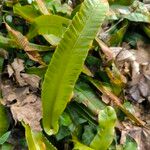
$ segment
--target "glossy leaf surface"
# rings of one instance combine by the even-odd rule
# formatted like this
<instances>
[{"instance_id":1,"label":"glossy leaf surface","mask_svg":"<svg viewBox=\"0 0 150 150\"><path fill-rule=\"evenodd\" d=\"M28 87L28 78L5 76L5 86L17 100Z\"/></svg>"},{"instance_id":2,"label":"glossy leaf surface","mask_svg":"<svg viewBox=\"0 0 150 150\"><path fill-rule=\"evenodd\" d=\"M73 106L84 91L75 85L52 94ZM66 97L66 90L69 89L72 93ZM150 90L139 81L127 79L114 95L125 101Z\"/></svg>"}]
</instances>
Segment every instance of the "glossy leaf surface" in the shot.
<instances>
[{"instance_id":1,"label":"glossy leaf surface","mask_svg":"<svg viewBox=\"0 0 150 150\"><path fill-rule=\"evenodd\" d=\"M82 4L80 11L76 15L73 19L71 24L68 28L58 46L53 56L46 73L42 89L43 116L43 126L46 133L50 135L57 133L59 127L58 122L60 116L64 110L71 97L74 85L82 69L83 64L88 52L89 47L92 41L95 37L101 24L105 17L109 7L106 1L92 0L85 0Z\"/></svg>"},{"instance_id":2,"label":"glossy leaf surface","mask_svg":"<svg viewBox=\"0 0 150 150\"><path fill-rule=\"evenodd\" d=\"M99 127L97 135L96 135L90 145L90 147L91 147L96 150L107 150L112 142L114 137L114 129L117 118L115 111L112 107L109 106L107 107L99 113L98 117Z\"/></svg>"}]
</instances>

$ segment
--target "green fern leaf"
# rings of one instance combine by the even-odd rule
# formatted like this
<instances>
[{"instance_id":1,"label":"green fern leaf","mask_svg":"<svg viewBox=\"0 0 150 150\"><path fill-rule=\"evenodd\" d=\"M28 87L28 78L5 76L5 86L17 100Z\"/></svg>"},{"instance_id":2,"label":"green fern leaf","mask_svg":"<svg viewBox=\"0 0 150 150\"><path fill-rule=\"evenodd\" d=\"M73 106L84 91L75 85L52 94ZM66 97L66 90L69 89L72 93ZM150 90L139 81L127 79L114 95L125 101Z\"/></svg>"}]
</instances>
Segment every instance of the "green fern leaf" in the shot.
<instances>
[{"instance_id":1,"label":"green fern leaf","mask_svg":"<svg viewBox=\"0 0 150 150\"><path fill-rule=\"evenodd\" d=\"M105 109L100 111L98 116L98 120L99 126L98 132L94 138L90 145L90 147L96 150L107 150L112 142L115 134L114 129L116 122L117 118L115 110L110 106L107 106Z\"/></svg>"},{"instance_id":2,"label":"green fern leaf","mask_svg":"<svg viewBox=\"0 0 150 150\"><path fill-rule=\"evenodd\" d=\"M49 65L46 73L42 88L42 94L43 116L43 127L47 134L51 135L57 133L59 127L58 125L58 121L61 114L64 110L71 97L72 92L76 81L81 71L86 57L88 53L88 50L99 29L99 28L103 21L106 15L109 8L106 0L85 0L82 4L79 11L73 19L72 22L65 33L56 50Z\"/></svg>"},{"instance_id":3,"label":"green fern leaf","mask_svg":"<svg viewBox=\"0 0 150 150\"><path fill-rule=\"evenodd\" d=\"M30 127L28 127L30 126L22 122L23 127L24 125L25 131L25 135L28 146L28 149L31 150L57 150L44 135L41 131L32 131Z\"/></svg>"}]
</instances>

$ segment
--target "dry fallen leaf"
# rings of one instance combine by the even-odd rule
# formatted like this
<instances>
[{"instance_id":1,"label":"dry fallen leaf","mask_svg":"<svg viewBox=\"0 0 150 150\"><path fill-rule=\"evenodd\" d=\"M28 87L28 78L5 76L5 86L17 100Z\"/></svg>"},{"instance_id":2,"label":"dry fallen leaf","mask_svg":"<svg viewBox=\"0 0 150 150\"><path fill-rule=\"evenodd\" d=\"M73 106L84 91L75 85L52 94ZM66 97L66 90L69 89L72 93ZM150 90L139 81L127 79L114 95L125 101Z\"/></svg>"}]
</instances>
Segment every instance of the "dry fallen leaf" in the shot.
<instances>
[{"instance_id":1,"label":"dry fallen leaf","mask_svg":"<svg viewBox=\"0 0 150 150\"><path fill-rule=\"evenodd\" d=\"M35 61L41 64L41 65L45 65L45 63L43 62L41 57L37 50L33 48L33 47L29 45L29 42L27 38L23 35L22 34L22 33L13 29L6 23L5 22L6 28L15 41L18 46L22 49L24 50L31 60Z\"/></svg>"},{"instance_id":2,"label":"dry fallen leaf","mask_svg":"<svg viewBox=\"0 0 150 150\"><path fill-rule=\"evenodd\" d=\"M23 105L19 106L15 105L17 104L11 106L10 109L12 113L13 117L15 121L22 121L26 124L30 124L28 125L33 129L31 130L38 131L42 130L42 129L40 125L40 121L42 117L41 110L41 101L39 100L34 101L33 103L27 101L32 101L36 99L32 99L31 95L29 99L29 97L26 98L26 101L27 103Z\"/></svg>"},{"instance_id":3,"label":"dry fallen leaf","mask_svg":"<svg viewBox=\"0 0 150 150\"><path fill-rule=\"evenodd\" d=\"M29 87L21 87L17 88L10 82L8 82L2 85L2 93L3 99L2 103L7 106L10 107L11 112L13 117L15 121L24 121L25 123L30 125L32 129L37 131L41 130L40 122L41 116L42 118L41 109L41 103L40 98L36 95L32 93L29 91Z\"/></svg>"},{"instance_id":4,"label":"dry fallen leaf","mask_svg":"<svg viewBox=\"0 0 150 150\"><path fill-rule=\"evenodd\" d=\"M40 77L36 76L37 75L32 75L24 73L22 73L24 70L24 61L20 59L16 58L12 64L7 66L7 72L8 70L9 77L15 77L16 80L13 81L12 82L11 78L6 80L6 79L1 83L2 97L3 97L2 104L5 105L10 108L12 115L16 123L18 121L23 121L24 123L29 124L32 129L32 130L37 131L43 130L42 129L40 125L40 121L42 117L41 103L40 98L36 95L38 95L37 91L38 91L40 81ZM16 81L20 84L18 85L16 85Z\"/></svg>"},{"instance_id":5,"label":"dry fallen leaf","mask_svg":"<svg viewBox=\"0 0 150 150\"><path fill-rule=\"evenodd\" d=\"M10 78L14 73L14 71L11 65L7 65L7 71L9 75Z\"/></svg>"},{"instance_id":6,"label":"dry fallen leaf","mask_svg":"<svg viewBox=\"0 0 150 150\"><path fill-rule=\"evenodd\" d=\"M144 71L142 68L140 71L141 73L140 74L133 77L131 82L129 82L127 91L132 98L140 103L144 101L144 100L148 100L148 98L150 95L150 75L146 73L148 73L150 71L148 67L148 70Z\"/></svg>"},{"instance_id":7,"label":"dry fallen leaf","mask_svg":"<svg viewBox=\"0 0 150 150\"><path fill-rule=\"evenodd\" d=\"M40 78L39 76L33 74L31 75L32 74L21 73L21 77L24 79L27 84L34 88L39 88Z\"/></svg>"},{"instance_id":8,"label":"dry fallen leaf","mask_svg":"<svg viewBox=\"0 0 150 150\"><path fill-rule=\"evenodd\" d=\"M108 62L109 61L113 59L113 54L111 50L112 49L108 49L110 48L103 42L98 38L95 38L97 42L101 48L101 49L107 58Z\"/></svg>"},{"instance_id":9,"label":"dry fallen leaf","mask_svg":"<svg viewBox=\"0 0 150 150\"><path fill-rule=\"evenodd\" d=\"M140 127L135 126L130 123L126 121L127 122L122 122L122 126L123 124L124 128L119 128L120 132L121 132L120 143L120 144L124 145L126 140L127 135L131 137L135 140L138 145L138 150L149 150L150 148L150 131L148 129Z\"/></svg>"},{"instance_id":10,"label":"dry fallen leaf","mask_svg":"<svg viewBox=\"0 0 150 150\"><path fill-rule=\"evenodd\" d=\"M130 76L131 80L132 81L128 81L128 84L126 92L128 93L129 97L136 101L140 103L146 100L149 100L150 94L150 90L149 92L150 86L150 45L144 44L143 43L139 41L137 44L137 50L128 50L124 48L118 47L109 48L113 51L113 52L116 59L116 63L119 69L122 73L123 74L127 76Z\"/></svg>"},{"instance_id":11,"label":"dry fallen leaf","mask_svg":"<svg viewBox=\"0 0 150 150\"><path fill-rule=\"evenodd\" d=\"M8 54L9 56L8 51L4 50L6 49L0 48L0 56L6 59L8 59Z\"/></svg>"},{"instance_id":12,"label":"dry fallen leaf","mask_svg":"<svg viewBox=\"0 0 150 150\"><path fill-rule=\"evenodd\" d=\"M39 88L40 78L39 76L31 74L24 73L20 73L24 71L24 61L21 59L15 58L12 64L11 65L7 65L7 69L9 76L10 77L14 75L15 75L15 78L16 80L19 84L21 86L29 85L33 88Z\"/></svg>"},{"instance_id":13,"label":"dry fallen leaf","mask_svg":"<svg viewBox=\"0 0 150 150\"><path fill-rule=\"evenodd\" d=\"M149 139L150 135L150 132L146 129L138 127L134 127L128 131L128 134L137 142L139 149L140 150L146 150L150 149L150 137Z\"/></svg>"},{"instance_id":14,"label":"dry fallen leaf","mask_svg":"<svg viewBox=\"0 0 150 150\"><path fill-rule=\"evenodd\" d=\"M138 49L135 55L136 55L136 60L139 64L150 63L150 44L144 44L143 41L138 41L137 44L137 49Z\"/></svg>"},{"instance_id":15,"label":"dry fallen leaf","mask_svg":"<svg viewBox=\"0 0 150 150\"><path fill-rule=\"evenodd\" d=\"M7 66L7 70L10 78L13 74L15 74L15 78L17 82L18 82L20 86L24 86L28 84L23 80L25 79L21 78L20 73L20 72L24 71L24 61L21 59L15 58L12 64Z\"/></svg>"}]
</instances>

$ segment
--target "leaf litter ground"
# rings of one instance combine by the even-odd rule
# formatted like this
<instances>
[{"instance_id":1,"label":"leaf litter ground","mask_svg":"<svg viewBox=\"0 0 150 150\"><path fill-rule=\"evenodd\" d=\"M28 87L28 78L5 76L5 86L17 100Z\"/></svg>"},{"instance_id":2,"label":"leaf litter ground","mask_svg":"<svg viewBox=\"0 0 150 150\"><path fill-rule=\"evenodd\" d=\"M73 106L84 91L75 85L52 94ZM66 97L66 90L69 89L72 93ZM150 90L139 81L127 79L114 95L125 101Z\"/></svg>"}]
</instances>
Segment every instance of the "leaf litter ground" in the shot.
<instances>
[{"instance_id":1,"label":"leaf litter ground","mask_svg":"<svg viewBox=\"0 0 150 150\"><path fill-rule=\"evenodd\" d=\"M143 30L150 22L147 18L147 14L150 15L148 8L148 4L140 3L140 2L130 6L133 9L137 4L135 11L136 14L130 12L131 10L125 7L118 6L118 9L114 4L110 12L110 21L104 22L102 33L96 38L87 58L85 64L90 70L92 75L97 79L107 84L107 87L119 98L124 101L120 101L124 107L126 109L145 123L144 127L138 126L122 113L116 107L109 96L101 93L90 84L87 82L82 73L79 79L83 82L88 83L90 87L94 92L95 95L106 104L114 107L118 113L118 121L116 127L116 133L119 137L116 143L112 145L112 150L114 145L117 147L125 145L130 141L134 140L140 150L146 150L150 149L150 109L149 111L150 103L150 55L149 34L147 30ZM0 31L2 36L12 39L16 38L16 40L19 44L15 46L15 49L8 45L6 46L4 41L0 42L0 56L1 64L0 69L2 67L0 87L2 94L2 98L1 103L10 110L10 125L9 130L13 132L13 126L16 126L18 131L22 130L20 123L18 126L18 122L23 122L31 127L35 131L41 131L42 129L41 125L42 113L40 93L41 93L41 84L45 72L41 70L51 58L52 52L44 52L39 54L36 49L29 47L30 43L25 36L22 35L24 28L29 28L28 21L24 24L20 23L23 19L14 14L4 11L10 8L12 13L12 2L9 7L8 4L3 4L3 11L1 12L3 16L7 16L6 19L11 27L8 26L1 23ZM66 119L67 117L62 115L60 122L61 129L52 142L60 149L71 149L72 145L70 143L71 135L75 132L75 128L79 130L74 123L70 123L70 119ZM56 14L67 17L72 15L72 3L74 8L79 2L72 1L74 3L68 2L61 4L59 0L52 3L47 3L48 8ZM91 127L84 115L86 115L77 109L75 110L81 113L83 117L74 113L78 116L80 121L79 125L83 128ZM40 46L51 46L43 37L37 36L31 42ZM88 100L79 102L85 105L80 108L89 110L91 108ZM39 77L36 69L35 74L31 68L38 68L43 76ZM78 131L80 141L86 144L86 138L82 140L82 134ZM14 136L10 136L7 142L13 145L17 144L12 142ZM71 125L67 129L68 134L65 135L66 130L62 127L68 123ZM145 27L141 27L140 31L136 32L133 28L139 29L137 24L141 24ZM75 106L71 104L78 101L73 97L70 105ZM132 32L135 38L130 39L130 32ZM138 16L137 12L143 15L145 19ZM70 110L68 106L65 112L67 115ZM24 40L25 45L18 45ZM33 72L28 74L28 68ZM57 142L62 144L62 146L57 145ZM8 19L10 17L12 18L12 22ZM18 50L23 48L24 52ZM11 36L6 33L11 32ZM54 49L56 45L51 45ZM84 132L84 136L89 134ZM94 134L91 130L90 135ZM52 9L54 5L56 9ZM112 18L116 15L116 19ZM63 139L59 141L55 139ZM96 120L94 115L94 122ZM126 24L126 19L128 20ZM127 30L128 27L129 33Z\"/></svg>"}]
</instances>

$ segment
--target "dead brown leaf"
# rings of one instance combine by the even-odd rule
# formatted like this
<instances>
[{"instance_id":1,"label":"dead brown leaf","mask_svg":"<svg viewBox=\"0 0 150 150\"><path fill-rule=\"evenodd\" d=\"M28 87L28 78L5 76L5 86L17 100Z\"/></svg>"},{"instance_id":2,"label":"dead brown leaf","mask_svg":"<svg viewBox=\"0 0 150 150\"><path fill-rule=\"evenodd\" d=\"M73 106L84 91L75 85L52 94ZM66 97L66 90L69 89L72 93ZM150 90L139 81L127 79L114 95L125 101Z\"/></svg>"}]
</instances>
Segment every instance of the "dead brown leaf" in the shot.
<instances>
[{"instance_id":1,"label":"dead brown leaf","mask_svg":"<svg viewBox=\"0 0 150 150\"><path fill-rule=\"evenodd\" d=\"M107 58L108 62L109 61L113 59L113 54L111 50L112 49L108 49L110 48L103 42L98 38L95 38L97 43L98 43L101 48L101 49Z\"/></svg>"},{"instance_id":2,"label":"dead brown leaf","mask_svg":"<svg viewBox=\"0 0 150 150\"><path fill-rule=\"evenodd\" d=\"M128 81L127 92L129 96L129 98L131 98L136 101L140 103L144 101L149 99L150 95L150 90L149 92L150 86L150 45L144 43L140 41L137 44L137 50L128 50L124 48L118 47L114 48L110 48L113 52L116 59L116 63L119 69L122 73L123 74L130 77L132 81Z\"/></svg>"},{"instance_id":3,"label":"dead brown leaf","mask_svg":"<svg viewBox=\"0 0 150 150\"><path fill-rule=\"evenodd\" d=\"M136 60L139 64L150 63L150 44L146 44L142 42L144 41L138 41L137 44L137 51L135 55L136 55Z\"/></svg>"},{"instance_id":4,"label":"dead brown leaf","mask_svg":"<svg viewBox=\"0 0 150 150\"><path fill-rule=\"evenodd\" d=\"M32 74L22 73L24 70L24 61L21 59L15 58L12 64L11 65L7 65L7 69L9 76L10 77L14 75L16 80L19 84L21 86L29 85L33 88L36 89L34 88L39 88L40 78L39 76Z\"/></svg>"},{"instance_id":5,"label":"dead brown leaf","mask_svg":"<svg viewBox=\"0 0 150 150\"><path fill-rule=\"evenodd\" d=\"M8 58L8 53L5 49L1 48L0 49L0 56L6 59Z\"/></svg>"},{"instance_id":6,"label":"dead brown leaf","mask_svg":"<svg viewBox=\"0 0 150 150\"><path fill-rule=\"evenodd\" d=\"M127 91L132 98L140 103L144 101L144 100L148 100L148 98L150 95L150 75L147 73L150 71L149 68L150 67L146 68L149 69L145 71L142 69L140 70L140 74L137 75L133 77L131 83L130 81L128 85L129 89L127 89Z\"/></svg>"},{"instance_id":7,"label":"dead brown leaf","mask_svg":"<svg viewBox=\"0 0 150 150\"><path fill-rule=\"evenodd\" d=\"M16 104L11 106L10 108L14 119L16 121L22 121L26 124L30 124L28 125L33 129L31 130L37 131L41 131L42 129L40 125L40 121L42 117L41 110L41 101L37 99L35 99L35 97L38 98L34 95L31 95L25 98L24 103L26 100L26 104L22 105L16 105ZM31 102L32 101L34 102Z\"/></svg>"},{"instance_id":8,"label":"dead brown leaf","mask_svg":"<svg viewBox=\"0 0 150 150\"><path fill-rule=\"evenodd\" d=\"M20 73L22 74L20 74L23 79L24 79L27 84L34 88L39 88L40 78L39 76L32 74Z\"/></svg>"},{"instance_id":9,"label":"dead brown leaf","mask_svg":"<svg viewBox=\"0 0 150 150\"><path fill-rule=\"evenodd\" d=\"M16 43L16 45L17 45L26 52L30 59L39 63L42 65L45 65L45 63L43 62L41 57L37 50L35 49L31 46L30 45L28 39L18 31L17 31L13 29L6 23L5 22L6 28L10 34L14 39Z\"/></svg>"},{"instance_id":10,"label":"dead brown leaf","mask_svg":"<svg viewBox=\"0 0 150 150\"><path fill-rule=\"evenodd\" d=\"M24 73L22 73L24 70L24 61L20 59L16 58L12 64L7 66L7 70L10 77L16 77L14 78L17 79L13 81L11 79L6 79L1 83L2 97L3 97L2 104L5 105L10 108L12 115L16 123L18 121L23 121L24 123L29 124L33 131L38 131L42 130L40 125L40 121L42 116L41 103L40 98L36 95L38 95L37 91L38 91L40 81L40 77L36 76L37 75L32 75ZM20 84L18 85L15 83L16 81Z\"/></svg>"},{"instance_id":11,"label":"dead brown leaf","mask_svg":"<svg viewBox=\"0 0 150 150\"><path fill-rule=\"evenodd\" d=\"M21 59L15 58L12 64L10 66L9 64L7 68L9 76L13 76L11 75L15 74L16 81L18 82L20 86L24 86L28 84L24 81L24 79L20 76L20 72L24 71L24 61Z\"/></svg>"},{"instance_id":12,"label":"dead brown leaf","mask_svg":"<svg viewBox=\"0 0 150 150\"><path fill-rule=\"evenodd\" d=\"M120 143L121 145L125 145L127 137L128 136L135 140L135 142L136 142L138 146L138 150L148 150L150 147L150 142L149 142L150 140L149 135L150 137L150 132L145 128L136 126L130 123L129 120L128 120L121 122L119 126L116 127L120 130L121 134L120 139Z\"/></svg>"},{"instance_id":13,"label":"dead brown leaf","mask_svg":"<svg viewBox=\"0 0 150 150\"><path fill-rule=\"evenodd\" d=\"M127 127L123 132L122 130L123 134L125 132L126 135L128 135L134 139L138 145L138 149L141 150L149 150L150 148L150 137L149 139L150 135L150 131L147 129L139 127L133 126L127 126L129 127L125 126Z\"/></svg>"},{"instance_id":14,"label":"dead brown leaf","mask_svg":"<svg viewBox=\"0 0 150 150\"><path fill-rule=\"evenodd\" d=\"M18 88L14 86L10 81L9 79L7 83L6 81L3 85L2 83L2 95L3 99L2 104L7 106L10 107L11 112L13 117L16 122L18 121L22 121L30 125L30 126L33 130L37 131L41 130L40 122L41 116L42 118L41 109L41 103L40 99L36 94L32 93L29 89L29 87L20 87Z\"/></svg>"},{"instance_id":15,"label":"dead brown leaf","mask_svg":"<svg viewBox=\"0 0 150 150\"><path fill-rule=\"evenodd\" d=\"M7 81L7 83L2 84L2 89L3 103L6 105L11 105L14 100L16 100L16 103L20 104L26 97L29 93L29 87L22 87L16 88L11 82Z\"/></svg>"}]
</instances>

